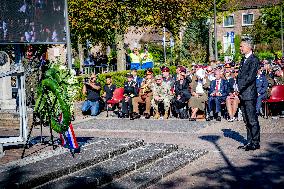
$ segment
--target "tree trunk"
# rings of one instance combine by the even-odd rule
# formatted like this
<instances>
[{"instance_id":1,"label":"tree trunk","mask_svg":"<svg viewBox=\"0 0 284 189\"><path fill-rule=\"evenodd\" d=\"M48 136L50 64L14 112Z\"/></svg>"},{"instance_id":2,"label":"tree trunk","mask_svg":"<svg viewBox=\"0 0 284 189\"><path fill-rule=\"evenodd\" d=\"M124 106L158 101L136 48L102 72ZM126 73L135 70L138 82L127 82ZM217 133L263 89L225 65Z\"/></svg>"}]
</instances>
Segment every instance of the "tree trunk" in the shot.
<instances>
[{"instance_id":1,"label":"tree trunk","mask_svg":"<svg viewBox=\"0 0 284 189\"><path fill-rule=\"evenodd\" d=\"M209 59L210 61L215 59L213 47L213 37L212 32L213 34L212 29L213 29L212 24L212 19L209 19L209 34L208 32L209 38Z\"/></svg>"},{"instance_id":2,"label":"tree trunk","mask_svg":"<svg viewBox=\"0 0 284 189\"><path fill-rule=\"evenodd\" d=\"M80 40L78 40L78 51L79 55L80 67L80 72L83 73L83 69L84 59L84 51L83 46L80 42Z\"/></svg>"},{"instance_id":3,"label":"tree trunk","mask_svg":"<svg viewBox=\"0 0 284 189\"><path fill-rule=\"evenodd\" d=\"M121 71L126 70L126 60L125 56L124 41L124 34L118 34L117 32L116 37L116 42L117 58L117 71Z\"/></svg>"}]
</instances>

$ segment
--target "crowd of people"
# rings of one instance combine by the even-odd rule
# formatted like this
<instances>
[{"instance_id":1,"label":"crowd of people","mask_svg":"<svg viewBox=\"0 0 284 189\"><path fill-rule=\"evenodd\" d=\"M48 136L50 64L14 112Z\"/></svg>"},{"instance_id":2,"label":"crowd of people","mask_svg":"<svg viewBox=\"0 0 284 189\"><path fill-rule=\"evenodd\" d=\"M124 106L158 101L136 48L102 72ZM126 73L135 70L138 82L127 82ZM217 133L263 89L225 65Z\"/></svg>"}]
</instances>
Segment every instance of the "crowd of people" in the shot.
<instances>
[{"instance_id":1,"label":"crowd of people","mask_svg":"<svg viewBox=\"0 0 284 189\"><path fill-rule=\"evenodd\" d=\"M15 0L11 1L5 0L0 2L0 42L65 42L65 33L64 29L65 25L64 12L64 0Z\"/></svg>"},{"instance_id":2,"label":"crowd of people","mask_svg":"<svg viewBox=\"0 0 284 189\"><path fill-rule=\"evenodd\" d=\"M196 121L199 112L203 112L207 121L215 119L220 122L223 117L230 122L241 119L240 100L237 92L238 90L237 80L239 72L240 64L232 62L223 64L219 62L211 62L209 66L198 65L194 65L189 69L183 66L177 66L176 73L171 76L169 67L162 67L161 70L162 75L158 75L154 76L152 69L145 70L145 78L140 78L137 74L137 69L132 70L127 76L127 80L124 85L124 89L123 98L118 116L122 118L138 119L143 115L147 120L152 116L156 119L167 119L171 116L192 121ZM284 76L283 72L284 64L284 59L271 61L263 60L259 66L258 72L256 77L257 99L256 107L258 115L263 115L263 106L262 101L269 98L271 90L274 85L280 85L284 84ZM83 92L87 95L87 100L83 106L82 111L91 110L91 115L96 116L99 112L100 90L104 91L102 98L106 102L111 99L116 88L112 81L112 77L107 77L105 87L96 82L96 75L94 74L90 77L90 82L84 86ZM273 109L279 112L272 112L275 114L281 114L278 109ZM112 109L117 107L108 107ZM111 106L110 104L105 106Z\"/></svg>"}]
</instances>

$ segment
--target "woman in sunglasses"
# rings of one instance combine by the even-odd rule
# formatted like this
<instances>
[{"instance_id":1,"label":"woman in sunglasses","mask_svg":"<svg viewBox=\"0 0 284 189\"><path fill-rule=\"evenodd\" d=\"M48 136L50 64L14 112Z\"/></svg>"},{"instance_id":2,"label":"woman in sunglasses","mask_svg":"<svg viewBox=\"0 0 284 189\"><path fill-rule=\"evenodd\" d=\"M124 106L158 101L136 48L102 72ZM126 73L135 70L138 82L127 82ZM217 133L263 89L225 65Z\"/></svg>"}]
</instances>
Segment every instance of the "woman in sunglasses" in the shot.
<instances>
[{"instance_id":1,"label":"woman in sunglasses","mask_svg":"<svg viewBox=\"0 0 284 189\"><path fill-rule=\"evenodd\" d=\"M82 107L82 112L85 113L89 111L90 109L91 113L91 116L95 116L99 114L99 107L100 93L101 87L100 83L96 82L96 75L94 74L92 74L89 80L89 82L84 84L83 89L83 94L87 96L87 98Z\"/></svg>"}]
</instances>

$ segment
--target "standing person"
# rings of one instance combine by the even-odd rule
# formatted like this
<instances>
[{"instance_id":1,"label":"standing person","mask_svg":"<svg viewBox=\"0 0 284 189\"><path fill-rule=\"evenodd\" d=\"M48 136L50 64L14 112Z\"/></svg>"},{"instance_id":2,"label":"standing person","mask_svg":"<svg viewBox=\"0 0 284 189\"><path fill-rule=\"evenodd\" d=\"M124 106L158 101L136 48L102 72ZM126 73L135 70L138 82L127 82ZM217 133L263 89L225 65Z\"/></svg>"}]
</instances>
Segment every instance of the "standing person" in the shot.
<instances>
[{"instance_id":1,"label":"standing person","mask_svg":"<svg viewBox=\"0 0 284 189\"><path fill-rule=\"evenodd\" d=\"M136 69L135 70L141 69L140 63L141 61L140 55L138 49L139 48L136 48L132 51L134 52L130 54L131 61L130 68L132 70Z\"/></svg>"},{"instance_id":2,"label":"standing person","mask_svg":"<svg viewBox=\"0 0 284 189\"><path fill-rule=\"evenodd\" d=\"M258 58L252 53L253 47L252 43L248 41L242 41L240 47L241 52L244 56L241 62L239 73L237 80L238 89L237 94L239 94L241 109L244 121L246 125L247 131L247 139L248 143L243 146L239 146L238 149L243 149L246 151L260 149L260 128L256 111L257 92L256 83L256 78L259 67L259 62Z\"/></svg>"},{"instance_id":3,"label":"standing person","mask_svg":"<svg viewBox=\"0 0 284 189\"><path fill-rule=\"evenodd\" d=\"M146 69L153 68L154 64L153 61L153 57L151 53L149 53L147 48L145 48L143 53L141 55L142 64L141 68L144 69Z\"/></svg>"},{"instance_id":4,"label":"standing person","mask_svg":"<svg viewBox=\"0 0 284 189\"><path fill-rule=\"evenodd\" d=\"M91 116L97 116L99 113L99 107L100 93L101 87L100 83L96 82L96 75L94 74L92 74L89 80L89 83L85 83L85 84L82 91L84 95L87 95L87 99L83 104L82 108L82 112L86 112L89 110L91 110Z\"/></svg>"},{"instance_id":5,"label":"standing person","mask_svg":"<svg viewBox=\"0 0 284 189\"><path fill-rule=\"evenodd\" d=\"M131 72L131 73L133 77L133 79L136 83L138 88L140 88L143 80L143 78L139 77L137 74L137 70L135 69L134 68Z\"/></svg>"}]
</instances>

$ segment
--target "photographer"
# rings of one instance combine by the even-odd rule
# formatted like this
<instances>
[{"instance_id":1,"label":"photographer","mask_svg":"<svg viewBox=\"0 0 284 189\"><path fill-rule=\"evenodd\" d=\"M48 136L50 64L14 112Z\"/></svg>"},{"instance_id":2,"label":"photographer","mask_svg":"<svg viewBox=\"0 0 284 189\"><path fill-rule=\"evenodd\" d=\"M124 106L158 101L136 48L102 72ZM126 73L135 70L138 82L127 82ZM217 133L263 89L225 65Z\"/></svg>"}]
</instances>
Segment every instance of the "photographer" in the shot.
<instances>
[{"instance_id":1,"label":"photographer","mask_svg":"<svg viewBox=\"0 0 284 189\"><path fill-rule=\"evenodd\" d=\"M86 82L83 87L83 91L82 91L84 95L87 95L87 99L84 103L82 107L82 112L84 113L90 110L91 110L91 116L95 116L99 114L99 106L100 94L101 86L100 84L96 82L96 75L94 74L92 74L90 78L88 83Z\"/></svg>"}]
</instances>

